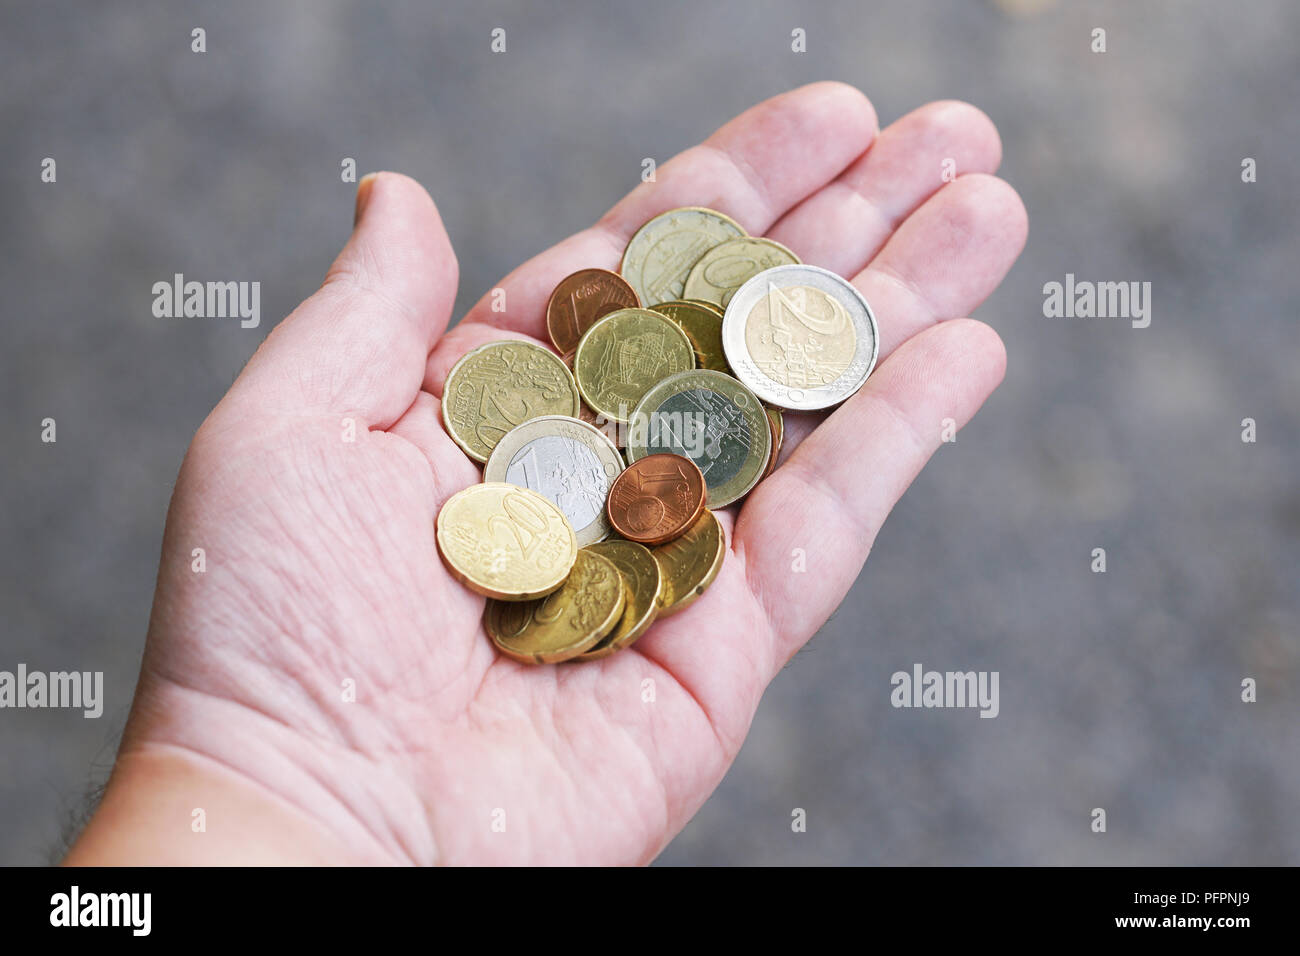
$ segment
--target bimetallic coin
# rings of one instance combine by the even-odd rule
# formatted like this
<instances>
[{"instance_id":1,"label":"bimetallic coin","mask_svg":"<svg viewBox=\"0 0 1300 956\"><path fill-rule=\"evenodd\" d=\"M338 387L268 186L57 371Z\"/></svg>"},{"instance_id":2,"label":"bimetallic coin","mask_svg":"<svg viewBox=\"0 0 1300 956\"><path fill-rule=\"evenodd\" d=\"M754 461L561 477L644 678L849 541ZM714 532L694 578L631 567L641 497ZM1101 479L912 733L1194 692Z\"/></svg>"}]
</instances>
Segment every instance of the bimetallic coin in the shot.
<instances>
[{"instance_id":1,"label":"bimetallic coin","mask_svg":"<svg viewBox=\"0 0 1300 956\"><path fill-rule=\"evenodd\" d=\"M720 525L712 512L706 510L693 527L677 539L652 551L663 576L660 598L660 617L683 610L696 600L715 579L722 565L726 549L725 537Z\"/></svg>"},{"instance_id":2,"label":"bimetallic coin","mask_svg":"<svg viewBox=\"0 0 1300 956\"><path fill-rule=\"evenodd\" d=\"M643 306L650 307L657 303L681 298L687 277L698 260L713 247L723 242L746 235L745 230L736 222L723 214L701 207L685 207L667 211L649 220L633 235L626 248L620 270L622 275L637 293Z\"/></svg>"},{"instance_id":3,"label":"bimetallic coin","mask_svg":"<svg viewBox=\"0 0 1300 956\"><path fill-rule=\"evenodd\" d=\"M581 656L581 660L597 659L629 646L647 631L659 613L659 599L662 577L659 565L648 548L631 541L612 539L591 545L587 549L608 559L618 568L627 589L625 609L619 622L606 638Z\"/></svg>"},{"instance_id":4,"label":"bimetallic coin","mask_svg":"<svg viewBox=\"0 0 1300 956\"><path fill-rule=\"evenodd\" d=\"M470 486L449 498L436 517L436 539L439 550L452 575L474 592L503 601L527 601L548 595L564 583L574 564L579 548L571 525L556 506L539 493L507 483L486 483Z\"/></svg>"},{"instance_id":5,"label":"bimetallic coin","mask_svg":"<svg viewBox=\"0 0 1300 956\"><path fill-rule=\"evenodd\" d=\"M572 374L559 357L543 347L522 341L511 340L488 343L467 353L451 368L446 381L442 401L442 417L448 432L456 443L475 461L485 462L496 443L508 432L519 424L541 415L579 415L580 399Z\"/></svg>"},{"instance_id":6,"label":"bimetallic coin","mask_svg":"<svg viewBox=\"0 0 1300 956\"><path fill-rule=\"evenodd\" d=\"M682 300L657 304L652 310L667 317L681 328L690 340L695 352L696 367L730 373L722 344L722 311L716 307L692 300Z\"/></svg>"},{"instance_id":7,"label":"bimetallic coin","mask_svg":"<svg viewBox=\"0 0 1300 956\"><path fill-rule=\"evenodd\" d=\"M636 461L614 480L608 495L607 509L609 521L616 532L626 539L648 545L661 545L679 536L693 525L704 509L706 490L704 477L693 461L676 454L654 454Z\"/></svg>"},{"instance_id":8,"label":"bimetallic coin","mask_svg":"<svg viewBox=\"0 0 1300 956\"><path fill-rule=\"evenodd\" d=\"M649 455L666 452L690 458L703 473L708 490L706 506L714 510L742 498L759 481L770 457L771 430L761 402L745 385L724 373L708 370L696 370L672 375L649 390L634 412L628 433L627 457L630 464Z\"/></svg>"},{"instance_id":9,"label":"bimetallic coin","mask_svg":"<svg viewBox=\"0 0 1300 956\"><path fill-rule=\"evenodd\" d=\"M596 427L566 416L542 416L516 427L497 443L484 468L483 481L506 482L539 492L559 507L573 528L579 547L604 539L611 529L605 513L605 505L613 480L624 470L623 458L615 445Z\"/></svg>"},{"instance_id":10,"label":"bimetallic coin","mask_svg":"<svg viewBox=\"0 0 1300 956\"><path fill-rule=\"evenodd\" d=\"M760 272L777 266L799 264L799 258L786 247L772 240L754 237L743 237L720 244L708 251L693 267L685 285L684 297L714 302L725 308L736 291L747 281Z\"/></svg>"},{"instance_id":11,"label":"bimetallic coin","mask_svg":"<svg viewBox=\"0 0 1300 956\"><path fill-rule=\"evenodd\" d=\"M827 270L804 264L767 269L747 281L735 294L726 309L723 327L724 351L735 375L764 401L788 410L816 410L838 404L857 392L874 368L878 352L878 326L869 305L851 283Z\"/></svg>"},{"instance_id":12,"label":"bimetallic coin","mask_svg":"<svg viewBox=\"0 0 1300 956\"><path fill-rule=\"evenodd\" d=\"M618 624L626 605L626 589L619 571L610 560L584 549L578 552L571 572L562 587L543 599L524 603L489 601L484 611L484 627L498 649L511 658L526 663L553 663L576 657L596 644Z\"/></svg>"},{"instance_id":13,"label":"bimetallic coin","mask_svg":"<svg viewBox=\"0 0 1300 956\"><path fill-rule=\"evenodd\" d=\"M578 271L568 276L558 284L549 301L546 314L549 335L557 350L562 354L571 353L576 347L582 335L596 320L613 311L641 306L636 293L622 276L605 269L592 268Z\"/></svg>"},{"instance_id":14,"label":"bimetallic coin","mask_svg":"<svg viewBox=\"0 0 1300 956\"><path fill-rule=\"evenodd\" d=\"M681 329L662 315L646 309L625 309L611 313L597 321L583 336L575 353L574 370L581 396L593 410L619 423L627 423L632 411L648 389L666 376L695 367L694 353L689 339Z\"/></svg>"},{"instance_id":15,"label":"bimetallic coin","mask_svg":"<svg viewBox=\"0 0 1300 956\"><path fill-rule=\"evenodd\" d=\"M784 438L784 422L781 410L766 405L764 410L768 418L771 432L772 445L768 464L761 478L767 478L775 469Z\"/></svg>"}]
</instances>

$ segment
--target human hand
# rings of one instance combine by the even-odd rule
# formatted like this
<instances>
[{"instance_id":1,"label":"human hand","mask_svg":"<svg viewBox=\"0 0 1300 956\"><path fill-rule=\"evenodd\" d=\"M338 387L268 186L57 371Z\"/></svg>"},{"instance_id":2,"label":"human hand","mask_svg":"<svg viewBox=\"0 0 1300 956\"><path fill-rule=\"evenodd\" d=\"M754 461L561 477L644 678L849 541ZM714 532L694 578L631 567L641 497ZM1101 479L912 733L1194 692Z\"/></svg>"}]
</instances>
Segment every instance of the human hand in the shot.
<instances>
[{"instance_id":1,"label":"human hand","mask_svg":"<svg viewBox=\"0 0 1300 956\"><path fill-rule=\"evenodd\" d=\"M72 863L203 862L639 863L651 861L712 793L741 746L765 686L836 608L853 582L885 517L940 442L944 418L964 425L1001 380L1006 356L995 332L966 316L997 286L1024 244L1027 218L1015 191L991 175L1001 156L997 134L984 114L962 103L930 103L877 134L873 107L851 87L824 82L766 100L665 165L594 225L525 263L502 281L508 309L495 314L489 294L448 332L458 267L436 209L421 186L397 174L368 177L358 188L356 229L319 290L274 330L197 433L182 466L167 520L155 601L136 700L103 803L68 858ZM596 662L528 667L498 655L480 625L484 601L451 578L436 551L433 521L444 500L481 476L442 428L438 400L448 370L467 349L507 336L546 343L545 304L558 279L584 266L616 268L629 235L649 217L682 204L709 206L790 247L804 261L850 277L871 304L880 325L880 365L857 394L828 416L788 414L783 464L736 508L718 513L730 547L715 583L690 609L656 623L632 648ZM806 554L807 574L791 572L794 549ZM192 570L194 548L204 548L206 571ZM193 810L202 808L207 832L195 833ZM961 175L945 184L946 158Z\"/></svg>"}]
</instances>

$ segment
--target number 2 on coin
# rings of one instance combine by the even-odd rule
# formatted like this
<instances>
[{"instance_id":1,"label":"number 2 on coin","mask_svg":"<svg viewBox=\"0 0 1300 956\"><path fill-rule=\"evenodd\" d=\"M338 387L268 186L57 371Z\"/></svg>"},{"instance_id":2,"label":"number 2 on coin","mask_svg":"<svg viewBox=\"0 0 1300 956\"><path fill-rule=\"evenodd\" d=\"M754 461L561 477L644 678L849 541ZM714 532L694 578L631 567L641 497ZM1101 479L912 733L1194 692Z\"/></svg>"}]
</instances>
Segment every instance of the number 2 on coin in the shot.
<instances>
[{"instance_id":1,"label":"number 2 on coin","mask_svg":"<svg viewBox=\"0 0 1300 956\"><path fill-rule=\"evenodd\" d=\"M540 537L547 529L546 517L538 511L533 503L520 495L508 494L502 499L502 506L506 514L497 514L488 519L487 525L490 531L494 532L503 525L508 536L512 538L516 547L525 559L530 559ZM544 560L538 559L538 566L544 569L548 568L554 563L553 559ZM527 542L521 532L527 533L528 538Z\"/></svg>"}]
</instances>

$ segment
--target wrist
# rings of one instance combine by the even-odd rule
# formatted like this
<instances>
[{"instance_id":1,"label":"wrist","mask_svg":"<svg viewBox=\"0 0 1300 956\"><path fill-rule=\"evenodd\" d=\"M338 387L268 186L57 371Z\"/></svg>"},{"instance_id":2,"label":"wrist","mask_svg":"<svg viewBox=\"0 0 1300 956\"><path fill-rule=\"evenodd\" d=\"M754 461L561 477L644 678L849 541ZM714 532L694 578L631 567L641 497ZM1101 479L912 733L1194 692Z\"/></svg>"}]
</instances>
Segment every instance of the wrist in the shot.
<instances>
[{"instance_id":1,"label":"wrist","mask_svg":"<svg viewBox=\"0 0 1300 956\"><path fill-rule=\"evenodd\" d=\"M343 844L324 825L232 770L196 754L169 746L148 746L120 756L101 803L63 862L72 866L169 865L289 865L368 864L393 862Z\"/></svg>"},{"instance_id":2,"label":"wrist","mask_svg":"<svg viewBox=\"0 0 1300 956\"><path fill-rule=\"evenodd\" d=\"M391 767L380 767L363 755L309 739L276 719L235 702L203 695L154 680L140 693L103 799L64 862L73 865L381 865L431 861L434 857L423 810L408 788ZM395 804L402 806L401 825L393 821Z\"/></svg>"}]
</instances>

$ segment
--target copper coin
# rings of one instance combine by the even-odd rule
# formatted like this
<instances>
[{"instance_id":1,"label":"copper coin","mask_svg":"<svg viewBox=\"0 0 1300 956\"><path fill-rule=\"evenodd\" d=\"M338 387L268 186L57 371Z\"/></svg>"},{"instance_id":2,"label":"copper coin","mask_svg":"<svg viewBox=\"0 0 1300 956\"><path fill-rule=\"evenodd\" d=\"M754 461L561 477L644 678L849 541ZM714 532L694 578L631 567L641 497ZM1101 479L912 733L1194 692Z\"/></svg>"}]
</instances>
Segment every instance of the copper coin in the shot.
<instances>
[{"instance_id":1,"label":"copper coin","mask_svg":"<svg viewBox=\"0 0 1300 956\"><path fill-rule=\"evenodd\" d=\"M563 279L553 292L548 304L546 315L549 335L557 350L564 356L574 352L583 333L598 319L616 310L640 307L639 299L630 284L618 274L604 269L592 268L578 271Z\"/></svg>"},{"instance_id":2,"label":"copper coin","mask_svg":"<svg viewBox=\"0 0 1300 956\"><path fill-rule=\"evenodd\" d=\"M680 536L695 523L703 512L707 491L703 475L693 461L677 454L652 454L635 462L617 477L611 486L607 503L607 512L613 529L624 538L651 546L662 545Z\"/></svg>"}]
</instances>

